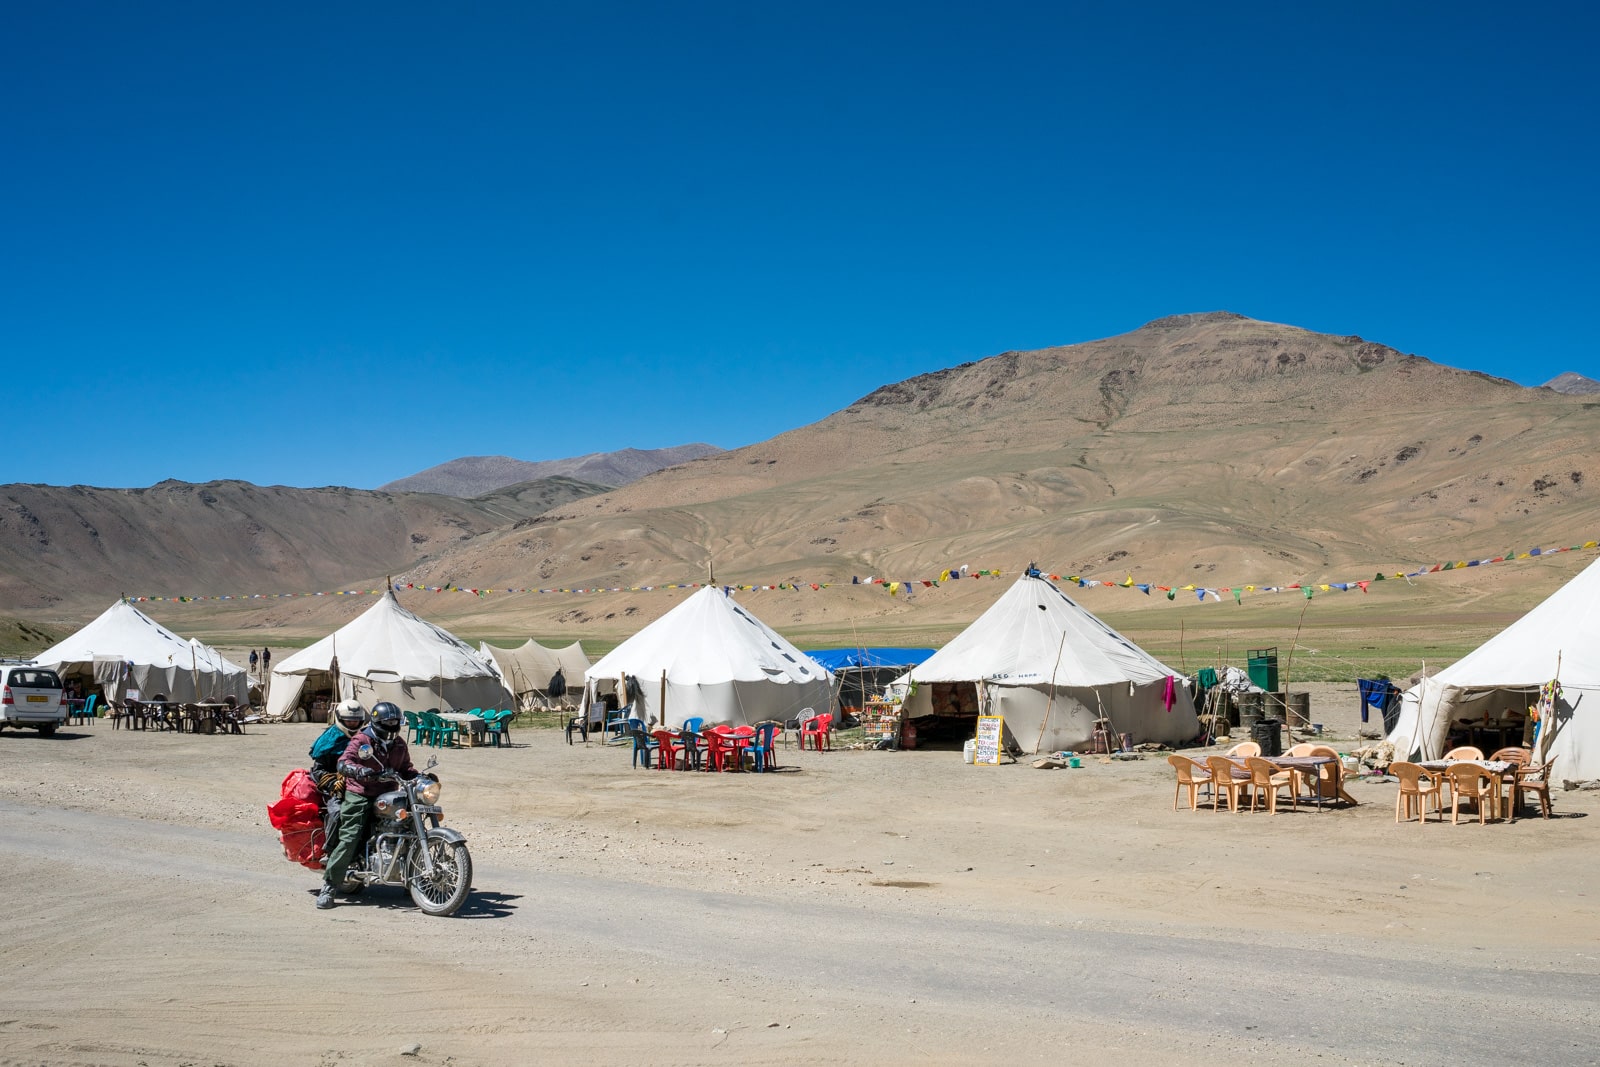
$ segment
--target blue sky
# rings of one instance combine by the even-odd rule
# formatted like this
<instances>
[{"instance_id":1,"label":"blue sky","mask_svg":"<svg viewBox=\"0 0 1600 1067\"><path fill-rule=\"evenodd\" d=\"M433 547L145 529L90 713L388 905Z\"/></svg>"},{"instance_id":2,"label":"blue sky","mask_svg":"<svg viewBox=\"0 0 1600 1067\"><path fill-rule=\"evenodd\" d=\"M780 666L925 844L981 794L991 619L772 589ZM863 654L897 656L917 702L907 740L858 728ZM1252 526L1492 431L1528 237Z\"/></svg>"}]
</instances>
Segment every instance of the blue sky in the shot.
<instances>
[{"instance_id":1,"label":"blue sky","mask_svg":"<svg viewBox=\"0 0 1600 1067\"><path fill-rule=\"evenodd\" d=\"M0 88L7 111L0 162L0 340L12 375L38 375L60 431L5 441L0 480L138 487L166 478L372 487L462 454L538 459L702 441L733 448L818 419L887 382L999 352L1113 336L1166 314L1217 309L1380 341L1442 362L1536 385L1567 369L1600 377L1592 343L1596 291L1596 16L1584 5L1319 5L563 4L400 4L57 4L13 8L0 41Z\"/></svg>"}]
</instances>

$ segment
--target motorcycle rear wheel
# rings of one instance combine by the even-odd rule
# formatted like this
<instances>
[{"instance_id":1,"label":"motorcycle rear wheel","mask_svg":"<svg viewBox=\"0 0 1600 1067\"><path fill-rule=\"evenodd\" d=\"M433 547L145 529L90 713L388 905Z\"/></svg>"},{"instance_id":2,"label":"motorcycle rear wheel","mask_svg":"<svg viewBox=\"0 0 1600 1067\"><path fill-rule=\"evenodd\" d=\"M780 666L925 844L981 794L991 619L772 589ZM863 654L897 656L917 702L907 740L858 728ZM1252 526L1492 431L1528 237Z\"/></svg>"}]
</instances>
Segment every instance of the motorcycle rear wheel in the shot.
<instances>
[{"instance_id":1,"label":"motorcycle rear wheel","mask_svg":"<svg viewBox=\"0 0 1600 1067\"><path fill-rule=\"evenodd\" d=\"M428 849L435 871L430 877L415 851L410 857L407 887L414 903L427 915L450 916L462 906L470 892L472 873L471 856L465 843L452 843L440 836L429 834Z\"/></svg>"}]
</instances>

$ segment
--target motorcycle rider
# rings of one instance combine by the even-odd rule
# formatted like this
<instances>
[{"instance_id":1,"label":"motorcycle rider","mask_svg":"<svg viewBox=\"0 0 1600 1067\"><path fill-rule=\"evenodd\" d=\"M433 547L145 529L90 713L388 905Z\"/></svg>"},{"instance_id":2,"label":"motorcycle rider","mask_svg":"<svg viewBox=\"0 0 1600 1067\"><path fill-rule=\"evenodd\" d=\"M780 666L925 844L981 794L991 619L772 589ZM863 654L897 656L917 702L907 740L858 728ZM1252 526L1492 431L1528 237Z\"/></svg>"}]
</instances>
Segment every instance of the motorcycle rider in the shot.
<instances>
[{"instance_id":1,"label":"motorcycle rider","mask_svg":"<svg viewBox=\"0 0 1600 1067\"><path fill-rule=\"evenodd\" d=\"M316 900L318 909L332 908L348 868L356 856L371 820L373 800L385 790L385 779L392 775L410 781L420 772L412 763L403 733L403 715L397 705L386 700L373 705L370 723L352 735L337 765L338 772L344 775L345 788L338 842L332 850L324 870L324 885Z\"/></svg>"},{"instance_id":2,"label":"motorcycle rider","mask_svg":"<svg viewBox=\"0 0 1600 1067\"><path fill-rule=\"evenodd\" d=\"M308 753L312 761L309 772L325 798L326 816L324 822L326 848L331 850L336 840L343 793L337 765L349 743L350 737L366 723L366 712L358 700L350 699L340 703L336 709L333 722L315 741Z\"/></svg>"}]
</instances>

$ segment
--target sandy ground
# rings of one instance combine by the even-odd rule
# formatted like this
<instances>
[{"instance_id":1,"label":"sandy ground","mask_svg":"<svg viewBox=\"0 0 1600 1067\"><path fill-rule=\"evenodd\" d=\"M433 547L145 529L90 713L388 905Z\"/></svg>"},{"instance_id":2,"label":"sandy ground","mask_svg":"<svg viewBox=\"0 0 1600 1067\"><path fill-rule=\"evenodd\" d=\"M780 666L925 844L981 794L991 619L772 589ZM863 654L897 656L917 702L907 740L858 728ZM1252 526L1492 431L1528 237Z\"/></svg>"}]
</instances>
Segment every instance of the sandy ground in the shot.
<instances>
[{"instance_id":1,"label":"sandy ground","mask_svg":"<svg viewBox=\"0 0 1600 1067\"><path fill-rule=\"evenodd\" d=\"M782 753L782 770L762 776L635 772L625 748L566 744L555 731L517 730L511 747L439 752L447 823L467 834L477 866L473 899L456 919L428 919L392 889L323 913L311 907L318 876L285 862L263 812L320 728L308 725L257 727L247 737L129 733L103 723L55 736L0 733L0 885L11 905L0 918L0 1064L332 1064L1060 1062L1591 1063L1600 934L1594 886L1600 869L1600 793L1557 792L1557 818L1494 825L1394 825L1394 785L1354 783L1355 809L1252 814L1173 811L1172 772L1160 758L1063 770L967 767L952 751ZM1354 687L1324 686L1312 709L1346 749L1356 726Z\"/></svg>"}]
</instances>

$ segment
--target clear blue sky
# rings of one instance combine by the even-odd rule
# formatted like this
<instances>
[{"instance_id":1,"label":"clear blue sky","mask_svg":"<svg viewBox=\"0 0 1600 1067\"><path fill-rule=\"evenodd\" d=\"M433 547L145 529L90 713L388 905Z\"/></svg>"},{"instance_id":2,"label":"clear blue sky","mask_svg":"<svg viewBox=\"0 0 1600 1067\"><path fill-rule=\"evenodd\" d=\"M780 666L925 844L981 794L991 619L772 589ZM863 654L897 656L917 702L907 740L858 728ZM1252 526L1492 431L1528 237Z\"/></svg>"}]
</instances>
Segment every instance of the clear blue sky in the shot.
<instances>
[{"instance_id":1,"label":"clear blue sky","mask_svg":"<svg viewBox=\"0 0 1600 1067\"><path fill-rule=\"evenodd\" d=\"M0 339L10 376L35 377L56 419L46 435L5 437L0 480L138 487L166 478L371 487L464 454L538 459L702 441L733 448L821 418L884 383L999 352L1113 336L1164 314L1219 309L1383 342L1446 363L1537 384L1567 369L1596 376L1597 17L1587 5L616 4L394 4L65 3L12 6L0 42Z\"/></svg>"}]
</instances>

